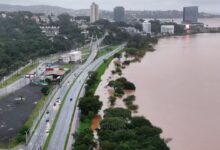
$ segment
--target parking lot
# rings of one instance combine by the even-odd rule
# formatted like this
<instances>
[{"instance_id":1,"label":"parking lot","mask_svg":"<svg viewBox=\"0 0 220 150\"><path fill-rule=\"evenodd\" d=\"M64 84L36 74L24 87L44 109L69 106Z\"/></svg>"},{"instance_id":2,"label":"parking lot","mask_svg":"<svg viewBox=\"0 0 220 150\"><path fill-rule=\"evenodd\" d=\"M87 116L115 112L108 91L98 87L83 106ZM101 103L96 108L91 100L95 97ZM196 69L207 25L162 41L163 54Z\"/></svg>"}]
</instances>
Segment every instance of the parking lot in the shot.
<instances>
[{"instance_id":1,"label":"parking lot","mask_svg":"<svg viewBox=\"0 0 220 150\"><path fill-rule=\"evenodd\" d=\"M21 89L5 97L0 99L0 143L2 143L6 142L11 138L15 137L16 135L20 130L28 119L30 115L35 107L37 103L41 98L43 96L41 92L41 86L31 85L27 85Z\"/></svg>"}]
</instances>

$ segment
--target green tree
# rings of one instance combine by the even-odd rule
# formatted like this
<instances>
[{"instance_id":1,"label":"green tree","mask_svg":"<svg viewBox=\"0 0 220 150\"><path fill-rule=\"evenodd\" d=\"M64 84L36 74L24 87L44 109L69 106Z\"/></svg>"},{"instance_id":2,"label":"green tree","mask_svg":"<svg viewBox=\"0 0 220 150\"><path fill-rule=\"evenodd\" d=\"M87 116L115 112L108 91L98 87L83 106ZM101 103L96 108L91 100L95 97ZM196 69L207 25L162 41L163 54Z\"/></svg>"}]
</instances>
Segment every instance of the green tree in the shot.
<instances>
[{"instance_id":1,"label":"green tree","mask_svg":"<svg viewBox=\"0 0 220 150\"><path fill-rule=\"evenodd\" d=\"M153 127L150 121L146 119L143 117L133 117L131 120L131 126L134 127L141 127L146 126Z\"/></svg>"},{"instance_id":2,"label":"green tree","mask_svg":"<svg viewBox=\"0 0 220 150\"><path fill-rule=\"evenodd\" d=\"M131 119L131 112L129 110L121 108L108 108L110 109L107 109L103 112L105 113L104 117L106 118L113 117L120 117L126 119Z\"/></svg>"},{"instance_id":3,"label":"green tree","mask_svg":"<svg viewBox=\"0 0 220 150\"><path fill-rule=\"evenodd\" d=\"M114 106L116 101L116 97L112 96L110 96L109 99L110 105L113 106Z\"/></svg>"},{"instance_id":4,"label":"green tree","mask_svg":"<svg viewBox=\"0 0 220 150\"><path fill-rule=\"evenodd\" d=\"M136 90L136 85L135 87L134 83L128 81L124 83L124 89L127 90Z\"/></svg>"},{"instance_id":5,"label":"green tree","mask_svg":"<svg viewBox=\"0 0 220 150\"><path fill-rule=\"evenodd\" d=\"M125 129L126 127L126 120L122 118L118 117L108 117L101 121L100 125L103 131L104 130L111 130L115 131L121 129Z\"/></svg>"},{"instance_id":6,"label":"green tree","mask_svg":"<svg viewBox=\"0 0 220 150\"><path fill-rule=\"evenodd\" d=\"M122 57L121 53L116 53L116 55L115 53L113 57L116 58L120 59Z\"/></svg>"},{"instance_id":7,"label":"green tree","mask_svg":"<svg viewBox=\"0 0 220 150\"><path fill-rule=\"evenodd\" d=\"M92 130L88 129L84 129L84 130L80 132L80 135L79 133L76 139L76 142L74 146L74 150L87 150L92 149L96 147L96 144L93 139L93 134Z\"/></svg>"},{"instance_id":8,"label":"green tree","mask_svg":"<svg viewBox=\"0 0 220 150\"><path fill-rule=\"evenodd\" d=\"M143 117L132 117L130 111L126 109L120 108L110 108L112 109L107 109L105 112L104 118L101 123L101 127L98 131L100 147L104 150L113 150L111 149L120 150L140 150L144 149L149 150L169 150L169 148L166 144L163 139L160 138L160 134L163 133L161 129L153 126L148 120Z\"/></svg>"},{"instance_id":9,"label":"green tree","mask_svg":"<svg viewBox=\"0 0 220 150\"><path fill-rule=\"evenodd\" d=\"M132 105L135 100L135 96L133 95L129 96L126 98L122 100L125 102L126 106Z\"/></svg>"},{"instance_id":10,"label":"green tree","mask_svg":"<svg viewBox=\"0 0 220 150\"><path fill-rule=\"evenodd\" d=\"M117 144L113 142L107 141L102 141L101 144L102 149L105 150L113 150L117 149Z\"/></svg>"},{"instance_id":11,"label":"green tree","mask_svg":"<svg viewBox=\"0 0 220 150\"><path fill-rule=\"evenodd\" d=\"M48 95L50 90L48 86L44 86L41 90L41 91L46 97Z\"/></svg>"},{"instance_id":12,"label":"green tree","mask_svg":"<svg viewBox=\"0 0 220 150\"><path fill-rule=\"evenodd\" d=\"M83 115L89 115L90 112L94 113L92 114L97 114L99 110L100 110L102 106L102 102L100 100L99 102L99 97L97 96L93 96L89 97L84 97L80 99L79 104L80 105L78 105Z\"/></svg>"}]
</instances>

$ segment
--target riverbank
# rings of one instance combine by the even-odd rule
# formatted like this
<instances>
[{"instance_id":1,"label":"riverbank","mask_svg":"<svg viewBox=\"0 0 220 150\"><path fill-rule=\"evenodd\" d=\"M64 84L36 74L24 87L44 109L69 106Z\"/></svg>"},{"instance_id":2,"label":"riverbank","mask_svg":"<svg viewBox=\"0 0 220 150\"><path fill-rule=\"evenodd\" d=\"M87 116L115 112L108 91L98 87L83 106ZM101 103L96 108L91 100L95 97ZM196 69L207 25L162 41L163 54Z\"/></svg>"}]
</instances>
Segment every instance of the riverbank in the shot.
<instances>
[{"instance_id":1,"label":"riverbank","mask_svg":"<svg viewBox=\"0 0 220 150\"><path fill-rule=\"evenodd\" d=\"M105 115L102 119L98 116L94 116L98 111L101 108L97 99L101 100L102 105L103 101L99 98L101 97L94 96L94 91L92 87L95 87L100 81L100 79L97 80L97 73L91 73L90 77L87 82L87 85L85 93L85 97L82 97L79 102L79 106L82 114L80 118L81 120L80 127L77 134L72 135L77 137L74 145L74 149L79 150L83 149L95 148L97 149L102 148L107 150L118 149L123 148L125 144L131 140L137 144L128 144L127 146L133 149L146 147L163 150L169 150L164 140L160 138L159 134L160 135L162 131L161 129L152 125L148 120L143 117L135 116L131 116L131 111L127 109L119 108L115 108L111 107L111 109L105 109ZM121 77L120 81L123 85L123 89L135 89L132 83L122 78ZM116 141L112 141L112 139L118 138L123 135L130 138L125 140L121 139ZM109 60L106 62L113 62L117 61L118 53L113 61ZM99 85L103 83L103 79L101 79L101 83ZM138 140L144 136L143 140ZM141 130L142 134L137 133ZM113 138L113 133L115 134L115 138ZM117 92L117 96L122 97L118 94ZM131 138L130 134L134 135ZM105 70L107 67L105 64ZM98 70L104 70L99 68ZM118 141L121 144L117 144ZM125 133L129 132L128 135ZM103 73L107 71L102 71ZM116 91L113 92L116 94ZM118 80L115 81L119 82Z\"/></svg>"},{"instance_id":2,"label":"riverbank","mask_svg":"<svg viewBox=\"0 0 220 150\"><path fill-rule=\"evenodd\" d=\"M131 124L135 123L134 124L134 128L138 124L143 126L138 127L141 128L142 136L146 134L149 137L154 134L159 134L157 135L158 139L153 139L158 142L155 146L152 141L147 141L149 140L146 136L145 141L149 142L145 147L151 146L156 149L158 148L161 150L169 149L165 143L169 140L164 139L159 136L162 131L161 129L153 125L147 120L150 124L145 124L145 118L139 117L144 115L138 112L138 105L135 109L135 111L128 107L127 103L135 101L133 106L137 106L136 105L135 97L136 93L134 90L130 91L125 91L125 93L122 97L120 96L116 98L114 105L112 105L110 101L110 97L115 96L115 91L109 85L110 81L114 81L121 80L125 75L115 74L111 72L116 69L116 62L119 62L118 58L114 58L111 62L108 68L103 75L101 79L102 79L94 95L98 95L100 100L102 101L103 105L99 113L102 119L98 127L97 132L95 131L98 140L99 146L107 150L111 150L117 147L120 148L124 147L120 144L124 143L129 143L129 140L133 139L133 142L137 140L139 135L134 135L137 128L133 129L130 129L122 125L123 117L129 120L128 118L131 118ZM140 140L138 140L141 143L137 145L127 144L128 147L135 149L142 146L144 142ZM111 140L116 138L122 134L127 137L126 140L121 139L115 140L117 141ZM126 57L120 58L121 62L127 60ZM145 126L147 126L148 130L145 130ZM130 66L126 66L123 70ZM125 101L126 98L129 101ZM152 130L151 134L149 130ZM158 133L155 131L158 130ZM108 136L104 134L110 135ZM114 125L117 124L117 126ZM139 90L141 89L136 89Z\"/></svg>"},{"instance_id":3,"label":"riverbank","mask_svg":"<svg viewBox=\"0 0 220 150\"><path fill-rule=\"evenodd\" d=\"M218 148L216 139L218 139L220 132L216 132L218 128L217 128L216 122L219 126L220 121L214 117L218 111L216 107L219 105L218 87L216 83L220 83L220 80L218 76L218 64L219 57L217 49L219 44L215 39L219 39L219 34L193 34L195 35L179 36L165 38L161 38L155 47L156 51L152 53L147 53L140 62L132 63L129 66L122 70L122 76L127 78L131 82L135 83L137 89L133 94L137 97L135 102L139 107L138 112L132 115L142 115L151 120L153 124L160 126L163 130L162 136L169 140L169 146L173 149L204 150L208 149L205 140L213 144L212 148L214 149ZM111 74L114 69L114 61L113 61L102 77L102 80L95 94L99 95L103 103L103 107L99 114L104 115L103 111L107 108L111 107L109 101L109 97L112 93L112 89L106 87L110 79L114 80L120 76ZM208 126L202 125L202 116L206 116L212 124ZM121 98L116 100L115 107L119 107L126 108ZM204 137L203 132L206 132L206 135L210 135L211 141ZM210 112L208 101L212 104L214 104L213 108ZM207 40L211 40L209 46L206 46ZM199 142L200 140L204 141L201 148ZM190 141L194 141L194 144L189 145ZM217 56L212 56L214 52ZM208 90L213 88L213 91ZM214 99L210 101L210 98ZM202 128L197 127L202 126Z\"/></svg>"},{"instance_id":4,"label":"riverbank","mask_svg":"<svg viewBox=\"0 0 220 150\"><path fill-rule=\"evenodd\" d=\"M102 100L103 104L103 105L100 111L99 110L99 115L103 117L102 118L104 117L104 110L108 109L108 108L112 107L110 102L109 101L109 97L113 96L114 94L114 90L112 88L108 87L108 85L111 80L115 80L121 77L120 75L116 74L112 74L112 71L115 70L115 62L119 60L116 57L114 60L113 58L108 67L104 73L101 77L101 81L98 86L95 92L95 95L98 95L100 100ZM114 107L116 107L127 108L122 100L128 96L131 95L135 94L135 92L133 91L127 91L126 94L119 98L116 98L116 100L114 104Z\"/></svg>"},{"instance_id":5,"label":"riverbank","mask_svg":"<svg viewBox=\"0 0 220 150\"><path fill-rule=\"evenodd\" d=\"M110 58L106 61L107 62L102 63L102 65L96 70L97 76L96 75L97 81L91 86L90 91L92 95L95 95L95 92L97 88L102 80L102 78L101 78L106 70L106 68L107 70L109 66L113 59L112 57ZM82 121L81 119L78 131L79 133L86 129L88 129L92 126L91 122L92 124L92 119L94 118L88 118L90 117L86 118L84 118L86 119Z\"/></svg>"}]
</instances>

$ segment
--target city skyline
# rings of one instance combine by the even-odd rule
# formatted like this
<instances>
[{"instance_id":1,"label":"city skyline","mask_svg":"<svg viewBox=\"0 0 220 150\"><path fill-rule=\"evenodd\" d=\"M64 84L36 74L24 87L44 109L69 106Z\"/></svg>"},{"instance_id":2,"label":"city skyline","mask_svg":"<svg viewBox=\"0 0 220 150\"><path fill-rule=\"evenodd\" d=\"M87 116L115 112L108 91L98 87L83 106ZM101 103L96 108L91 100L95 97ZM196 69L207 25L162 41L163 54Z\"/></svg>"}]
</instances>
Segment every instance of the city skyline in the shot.
<instances>
[{"instance_id":1,"label":"city skyline","mask_svg":"<svg viewBox=\"0 0 220 150\"><path fill-rule=\"evenodd\" d=\"M182 10L183 7L188 6L199 6L201 12L206 12L211 13L220 14L220 11L218 7L220 3L218 0L173 0L166 1L158 0L119 0L121 1L115 0L109 0L105 1L99 0L63 0L62 2L58 0L50 0L44 1L46 0L40 0L36 1L32 0L27 1L25 0L18 0L20 1L14 0L1 0L1 4L23 5L50 5L73 9L88 9L92 2L94 2L98 4L102 10L111 10L111 11L117 6L121 6L125 7L126 10L174 10L174 9L178 10ZM143 5L143 4L147 4L148 5Z\"/></svg>"}]
</instances>

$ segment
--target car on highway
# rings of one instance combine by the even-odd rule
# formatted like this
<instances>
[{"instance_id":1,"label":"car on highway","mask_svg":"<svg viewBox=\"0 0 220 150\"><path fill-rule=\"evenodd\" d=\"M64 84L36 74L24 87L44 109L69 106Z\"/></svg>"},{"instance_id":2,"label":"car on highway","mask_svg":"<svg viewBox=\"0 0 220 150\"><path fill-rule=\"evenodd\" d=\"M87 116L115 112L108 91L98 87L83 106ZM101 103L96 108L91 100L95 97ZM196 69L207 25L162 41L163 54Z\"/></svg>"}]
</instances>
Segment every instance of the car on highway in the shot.
<instances>
[{"instance_id":1,"label":"car on highway","mask_svg":"<svg viewBox=\"0 0 220 150\"><path fill-rule=\"evenodd\" d=\"M57 100L56 102L59 106L61 104L61 100Z\"/></svg>"},{"instance_id":2,"label":"car on highway","mask_svg":"<svg viewBox=\"0 0 220 150\"><path fill-rule=\"evenodd\" d=\"M46 123L50 122L49 121L49 116L46 120Z\"/></svg>"},{"instance_id":3,"label":"car on highway","mask_svg":"<svg viewBox=\"0 0 220 150\"><path fill-rule=\"evenodd\" d=\"M49 114L49 110L48 111L47 109L46 114Z\"/></svg>"},{"instance_id":4,"label":"car on highway","mask_svg":"<svg viewBox=\"0 0 220 150\"><path fill-rule=\"evenodd\" d=\"M57 104L61 104L61 101L59 96L56 101Z\"/></svg>"},{"instance_id":5,"label":"car on highway","mask_svg":"<svg viewBox=\"0 0 220 150\"><path fill-rule=\"evenodd\" d=\"M70 98L70 102L71 101L74 99Z\"/></svg>"},{"instance_id":6,"label":"car on highway","mask_svg":"<svg viewBox=\"0 0 220 150\"><path fill-rule=\"evenodd\" d=\"M44 132L47 134L49 134L49 129L48 129Z\"/></svg>"}]
</instances>

